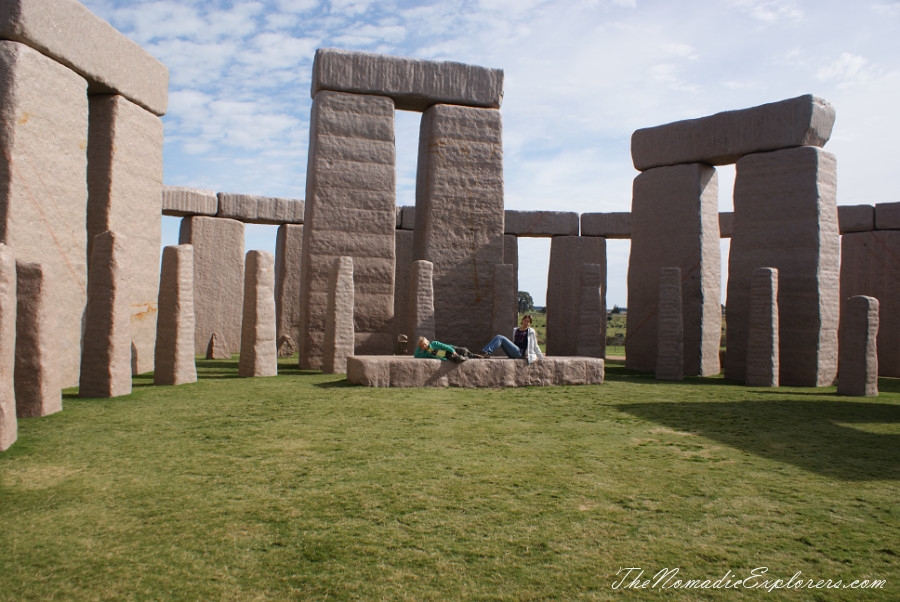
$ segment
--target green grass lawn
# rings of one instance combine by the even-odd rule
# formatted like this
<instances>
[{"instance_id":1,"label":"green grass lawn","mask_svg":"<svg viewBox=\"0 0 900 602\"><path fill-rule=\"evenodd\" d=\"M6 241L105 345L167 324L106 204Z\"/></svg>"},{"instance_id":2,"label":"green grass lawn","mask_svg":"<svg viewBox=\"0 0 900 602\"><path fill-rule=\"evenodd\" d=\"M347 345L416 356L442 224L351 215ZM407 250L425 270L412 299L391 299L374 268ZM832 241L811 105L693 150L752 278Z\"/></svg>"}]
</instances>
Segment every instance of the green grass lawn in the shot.
<instances>
[{"instance_id":1,"label":"green grass lawn","mask_svg":"<svg viewBox=\"0 0 900 602\"><path fill-rule=\"evenodd\" d=\"M900 600L900 382L883 378L878 399L838 398L832 389L755 389L706 378L666 384L610 364L602 386L480 390L440 389L371 389L349 386L342 377L300 371L285 359L278 378L236 379L237 361L198 361L200 382L178 387L154 387L147 375L137 378L132 395L110 400L83 400L67 393L61 414L19 421L19 441L0 457L0 600ZM641 567L645 580L661 570L678 568L683 579L743 578L766 566L769 578L830 580L885 579L883 590L798 590L613 590L625 567Z\"/></svg>"}]
</instances>

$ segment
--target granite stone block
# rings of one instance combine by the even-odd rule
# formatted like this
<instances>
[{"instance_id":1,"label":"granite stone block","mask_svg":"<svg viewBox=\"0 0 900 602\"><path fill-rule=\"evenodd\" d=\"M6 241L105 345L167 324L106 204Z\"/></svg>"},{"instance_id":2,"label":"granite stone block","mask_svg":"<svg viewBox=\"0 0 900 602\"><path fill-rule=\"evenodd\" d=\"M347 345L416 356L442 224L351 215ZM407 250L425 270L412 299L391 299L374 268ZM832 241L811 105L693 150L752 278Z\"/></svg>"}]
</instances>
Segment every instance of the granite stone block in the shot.
<instances>
[{"instance_id":1,"label":"granite stone block","mask_svg":"<svg viewBox=\"0 0 900 602\"><path fill-rule=\"evenodd\" d=\"M871 205L839 205L837 208L840 234L859 232L866 232L875 230L875 206Z\"/></svg>"},{"instance_id":2,"label":"granite stone block","mask_svg":"<svg viewBox=\"0 0 900 602\"><path fill-rule=\"evenodd\" d=\"M245 278L243 290L242 319L238 373L240 377L261 377L277 375L276 315L274 293L275 284L274 257L271 253L259 250L252 250L247 252L244 272Z\"/></svg>"},{"instance_id":3,"label":"granite stone block","mask_svg":"<svg viewBox=\"0 0 900 602\"><path fill-rule=\"evenodd\" d=\"M354 310L355 304L353 258L344 256L335 259L328 294L322 371L326 374L347 373L347 357L354 354L355 337L354 326Z\"/></svg>"},{"instance_id":4,"label":"granite stone block","mask_svg":"<svg viewBox=\"0 0 900 602\"><path fill-rule=\"evenodd\" d=\"M732 238L734 227L734 212L719 212L719 232L720 238Z\"/></svg>"},{"instance_id":5,"label":"granite stone block","mask_svg":"<svg viewBox=\"0 0 900 602\"><path fill-rule=\"evenodd\" d=\"M196 215L215 216L218 211L218 197L216 192L185 187L164 186L162 197L162 215L181 217Z\"/></svg>"},{"instance_id":6,"label":"granite stone block","mask_svg":"<svg viewBox=\"0 0 900 602\"><path fill-rule=\"evenodd\" d=\"M875 230L900 230L900 202L894 202L890 203L875 203Z\"/></svg>"},{"instance_id":7,"label":"granite stone block","mask_svg":"<svg viewBox=\"0 0 900 602\"><path fill-rule=\"evenodd\" d=\"M219 192L218 196L218 209L217 216L233 219L246 223L278 225L285 224L303 224L305 208L305 203L301 200Z\"/></svg>"},{"instance_id":8,"label":"granite stone block","mask_svg":"<svg viewBox=\"0 0 900 602\"><path fill-rule=\"evenodd\" d=\"M577 332L578 339L576 349L578 356L605 358L606 352L606 318L605 297L603 289L604 285L606 266L598 264L584 263L582 267L581 278L581 294L579 302L579 324Z\"/></svg>"},{"instance_id":9,"label":"granite stone block","mask_svg":"<svg viewBox=\"0 0 900 602\"><path fill-rule=\"evenodd\" d=\"M275 273L276 324L278 337L289 336L295 343L300 337L300 302L303 226L295 224L284 224L278 227L276 238Z\"/></svg>"},{"instance_id":10,"label":"granite stone block","mask_svg":"<svg viewBox=\"0 0 900 602\"><path fill-rule=\"evenodd\" d=\"M57 296L51 270L41 264L16 260L17 296L14 382L17 418L45 416L62 410L61 388L59 382L58 360L60 345L58 337L58 312L53 311L52 302Z\"/></svg>"},{"instance_id":11,"label":"granite stone block","mask_svg":"<svg viewBox=\"0 0 900 602\"><path fill-rule=\"evenodd\" d=\"M511 235L504 235L503 241L503 263L512 265L513 269L514 285L513 283L514 290L518 293L519 289L518 278L519 267L518 252L518 237ZM518 310L518 296L517 294L516 305Z\"/></svg>"},{"instance_id":12,"label":"granite stone block","mask_svg":"<svg viewBox=\"0 0 900 602\"><path fill-rule=\"evenodd\" d=\"M579 232L579 214L574 212L550 211L527 211L505 210L505 234L527 237L578 236Z\"/></svg>"},{"instance_id":13,"label":"granite stone block","mask_svg":"<svg viewBox=\"0 0 900 602\"><path fill-rule=\"evenodd\" d=\"M579 355L578 348L581 337L582 315L581 301L583 296L582 283L583 265L594 264L601 266L600 283L601 297L600 302L605 314L606 298L606 239L598 237L559 236L552 239L551 244L547 290L547 309L546 350L548 355L563 356L572 356ZM606 322L604 314L600 327L602 335L605 342Z\"/></svg>"},{"instance_id":14,"label":"granite stone block","mask_svg":"<svg viewBox=\"0 0 900 602\"><path fill-rule=\"evenodd\" d=\"M413 231L415 228L415 206L405 206L400 207L401 223L400 228L404 230Z\"/></svg>"},{"instance_id":15,"label":"granite stone block","mask_svg":"<svg viewBox=\"0 0 900 602\"><path fill-rule=\"evenodd\" d=\"M612 239L630 239L632 234L631 212L607 212L605 213L585 213L581 215L581 236L597 236Z\"/></svg>"},{"instance_id":16,"label":"granite stone block","mask_svg":"<svg viewBox=\"0 0 900 602\"><path fill-rule=\"evenodd\" d=\"M491 323L493 332L508 332L518 321L517 316L518 304L517 291L515 287L515 278L513 265L507 264L495 264L493 274L493 310Z\"/></svg>"},{"instance_id":17,"label":"granite stone block","mask_svg":"<svg viewBox=\"0 0 900 602\"><path fill-rule=\"evenodd\" d=\"M873 297L863 296L855 296L846 300L843 306L840 325L840 350L837 395L872 397L878 396L878 361L877 342L879 327L879 301Z\"/></svg>"},{"instance_id":18,"label":"granite stone block","mask_svg":"<svg viewBox=\"0 0 900 602\"><path fill-rule=\"evenodd\" d=\"M684 377L684 328L682 298L682 276L681 269L677 267L664 267L659 270L658 288L657 351L655 374L657 380L681 381Z\"/></svg>"},{"instance_id":19,"label":"granite stone block","mask_svg":"<svg viewBox=\"0 0 900 602\"><path fill-rule=\"evenodd\" d=\"M163 248L159 288L157 330L155 353L154 385L180 385L197 381L194 338L195 324L193 293L193 247L189 245L174 245Z\"/></svg>"},{"instance_id":20,"label":"granite stone block","mask_svg":"<svg viewBox=\"0 0 900 602\"><path fill-rule=\"evenodd\" d=\"M0 242L0 452L4 451L17 441L17 423L14 381L16 330L16 265L12 250Z\"/></svg>"},{"instance_id":21,"label":"granite stone block","mask_svg":"<svg viewBox=\"0 0 900 602\"><path fill-rule=\"evenodd\" d=\"M779 387L779 331L778 298L778 271L773 268L761 267L754 270L751 277L749 320L747 351L747 361L745 385L755 387Z\"/></svg>"},{"instance_id":22,"label":"granite stone block","mask_svg":"<svg viewBox=\"0 0 900 602\"><path fill-rule=\"evenodd\" d=\"M411 345L415 345L418 337L423 336L430 340L435 339L435 319L433 277L433 263L423 260L413 261L410 267L409 287L409 324Z\"/></svg>"}]
</instances>

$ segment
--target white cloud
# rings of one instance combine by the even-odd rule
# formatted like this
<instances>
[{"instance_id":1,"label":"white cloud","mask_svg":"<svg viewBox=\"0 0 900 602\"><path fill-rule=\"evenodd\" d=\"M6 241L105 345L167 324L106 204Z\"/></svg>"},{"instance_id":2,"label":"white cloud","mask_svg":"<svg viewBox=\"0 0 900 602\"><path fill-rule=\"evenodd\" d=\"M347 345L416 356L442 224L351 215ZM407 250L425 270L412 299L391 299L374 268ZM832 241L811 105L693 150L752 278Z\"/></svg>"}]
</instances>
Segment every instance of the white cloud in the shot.
<instances>
[{"instance_id":1,"label":"white cloud","mask_svg":"<svg viewBox=\"0 0 900 602\"><path fill-rule=\"evenodd\" d=\"M784 19L798 20L804 15L794 0L730 0L730 4L746 12L757 20L769 23Z\"/></svg>"}]
</instances>

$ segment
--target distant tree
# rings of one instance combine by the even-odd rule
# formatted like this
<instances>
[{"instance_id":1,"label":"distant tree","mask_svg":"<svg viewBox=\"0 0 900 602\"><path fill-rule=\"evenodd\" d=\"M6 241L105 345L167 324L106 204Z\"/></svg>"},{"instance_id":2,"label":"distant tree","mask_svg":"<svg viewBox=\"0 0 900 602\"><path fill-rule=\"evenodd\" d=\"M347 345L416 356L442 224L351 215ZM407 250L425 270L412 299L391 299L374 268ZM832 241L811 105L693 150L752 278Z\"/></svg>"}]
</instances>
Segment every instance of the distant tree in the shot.
<instances>
[{"instance_id":1,"label":"distant tree","mask_svg":"<svg viewBox=\"0 0 900 602\"><path fill-rule=\"evenodd\" d=\"M614 305L610 313L614 315L617 315L621 313L621 308L620 310L619 306L614 304Z\"/></svg>"},{"instance_id":2,"label":"distant tree","mask_svg":"<svg viewBox=\"0 0 900 602\"><path fill-rule=\"evenodd\" d=\"M523 313L534 312L535 309L532 297L528 292L522 291L518 291L518 312Z\"/></svg>"}]
</instances>

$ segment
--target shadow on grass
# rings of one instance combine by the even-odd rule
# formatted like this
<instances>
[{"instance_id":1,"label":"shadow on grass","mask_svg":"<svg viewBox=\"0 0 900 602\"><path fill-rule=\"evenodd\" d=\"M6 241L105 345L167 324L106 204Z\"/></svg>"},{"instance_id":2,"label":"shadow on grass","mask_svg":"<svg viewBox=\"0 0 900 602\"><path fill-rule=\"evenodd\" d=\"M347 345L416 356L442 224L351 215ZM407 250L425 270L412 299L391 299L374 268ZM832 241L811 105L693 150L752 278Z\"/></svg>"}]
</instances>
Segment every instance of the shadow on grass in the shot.
<instances>
[{"instance_id":1,"label":"shadow on grass","mask_svg":"<svg viewBox=\"0 0 900 602\"><path fill-rule=\"evenodd\" d=\"M357 387L357 385L351 384L345 377L343 380L339 380L322 383L317 383L313 386L327 389L332 388Z\"/></svg>"}]
</instances>

